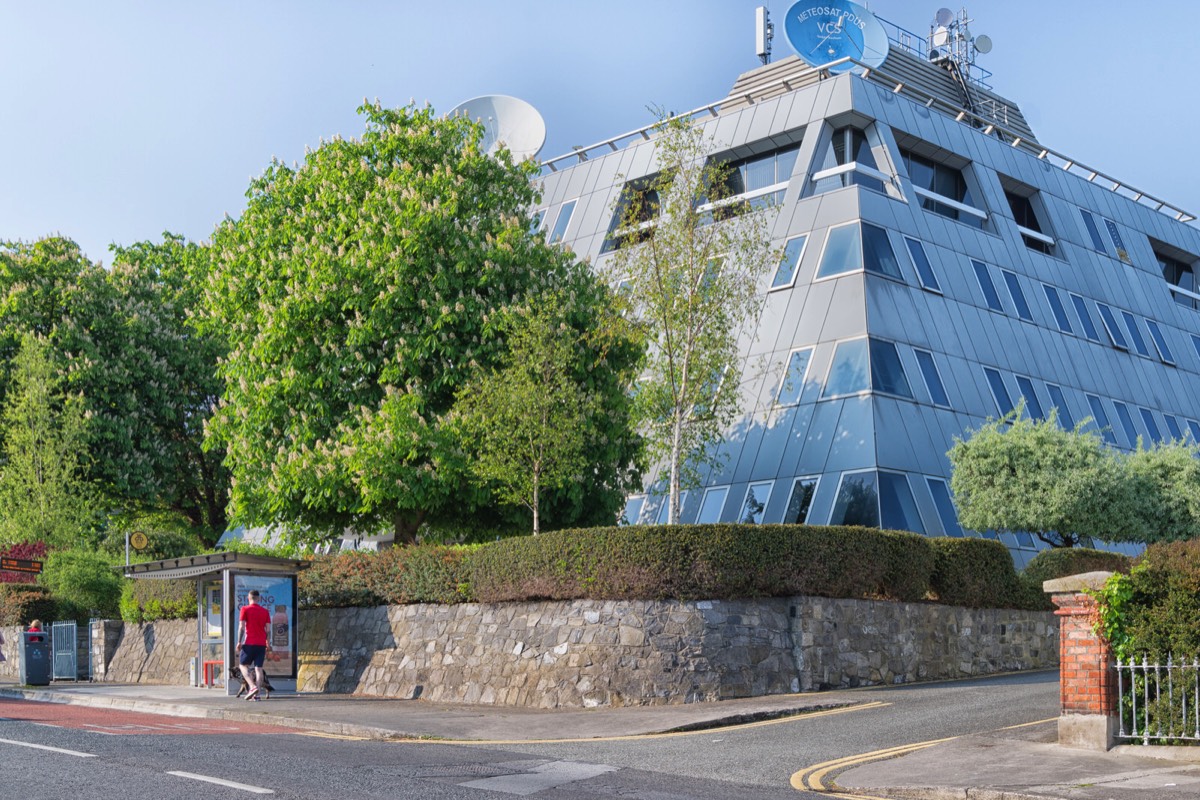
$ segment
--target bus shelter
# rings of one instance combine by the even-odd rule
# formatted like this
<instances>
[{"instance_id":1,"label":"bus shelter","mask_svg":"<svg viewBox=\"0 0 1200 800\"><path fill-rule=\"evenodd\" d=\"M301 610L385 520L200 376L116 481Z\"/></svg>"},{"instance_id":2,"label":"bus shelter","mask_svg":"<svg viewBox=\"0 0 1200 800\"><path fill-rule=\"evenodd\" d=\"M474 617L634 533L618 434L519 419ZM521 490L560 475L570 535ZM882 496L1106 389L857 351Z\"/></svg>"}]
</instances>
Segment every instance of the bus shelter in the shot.
<instances>
[{"instance_id":1,"label":"bus shelter","mask_svg":"<svg viewBox=\"0 0 1200 800\"><path fill-rule=\"evenodd\" d=\"M237 683L228 680L228 667L237 665L235 652L240 608L248 603L248 593L255 588L259 591L261 604L271 613L270 640L271 646L264 669L277 691L295 691L298 666L297 574L310 564L305 561L235 552L223 552L128 565L124 567L124 577L141 580L195 580L197 602L197 650L194 683L209 687L223 684L229 696L237 693Z\"/></svg>"}]
</instances>

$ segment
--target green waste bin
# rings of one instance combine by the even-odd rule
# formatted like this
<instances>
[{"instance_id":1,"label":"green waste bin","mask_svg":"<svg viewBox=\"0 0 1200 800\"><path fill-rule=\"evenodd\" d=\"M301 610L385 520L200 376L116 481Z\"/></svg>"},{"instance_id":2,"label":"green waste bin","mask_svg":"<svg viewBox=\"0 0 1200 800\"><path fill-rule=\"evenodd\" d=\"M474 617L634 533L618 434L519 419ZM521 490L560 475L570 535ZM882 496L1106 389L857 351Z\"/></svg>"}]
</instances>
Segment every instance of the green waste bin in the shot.
<instances>
[{"instance_id":1,"label":"green waste bin","mask_svg":"<svg viewBox=\"0 0 1200 800\"><path fill-rule=\"evenodd\" d=\"M52 666L50 635L45 631L24 631L21 635L19 654L19 672L20 682L24 685L45 686L51 684Z\"/></svg>"}]
</instances>

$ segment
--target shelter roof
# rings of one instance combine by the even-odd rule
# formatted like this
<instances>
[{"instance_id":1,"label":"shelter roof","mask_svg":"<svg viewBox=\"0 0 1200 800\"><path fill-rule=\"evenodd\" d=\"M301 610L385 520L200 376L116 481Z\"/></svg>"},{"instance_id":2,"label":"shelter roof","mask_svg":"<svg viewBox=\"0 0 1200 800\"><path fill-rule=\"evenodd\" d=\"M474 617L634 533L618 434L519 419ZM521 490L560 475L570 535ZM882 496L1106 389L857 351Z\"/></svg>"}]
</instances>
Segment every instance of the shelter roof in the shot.
<instances>
[{"instance_id":1,"label":"shelter roof","mask_svg":"<svg viewBox=\"0 0 1200 800\"><path fill-rule=\"evenodd\" d=\"M161 580L195 578L213 574L218 574L229 568L241 573L294 574L311 565L309 561L259 555L237 552L221 552L126 565L123 569L125 577L137 579L157 579Z\"/></svg>"}]
</instances>

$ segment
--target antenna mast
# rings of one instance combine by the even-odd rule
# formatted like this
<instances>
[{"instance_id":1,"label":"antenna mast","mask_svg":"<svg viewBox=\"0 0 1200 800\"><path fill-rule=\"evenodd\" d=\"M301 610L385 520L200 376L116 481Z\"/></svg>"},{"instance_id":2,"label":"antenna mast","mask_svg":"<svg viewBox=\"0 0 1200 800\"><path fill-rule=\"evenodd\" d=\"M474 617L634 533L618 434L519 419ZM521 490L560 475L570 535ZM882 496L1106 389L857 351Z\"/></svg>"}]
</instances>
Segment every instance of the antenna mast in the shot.
<instances>
[{"instance_id":1,"label":"antenna mast","mask_svg":"<svg viewBox=\"0 0 1200 800\"><path fill-rule=\"evenodd\" d=\"M773 24L770 20L769 12L766 6L761 6L756 9L756 24L755 28L756 40L756 54L764 65L770 64L771 44L774 33Z\"/></svg>"}]
</instances>

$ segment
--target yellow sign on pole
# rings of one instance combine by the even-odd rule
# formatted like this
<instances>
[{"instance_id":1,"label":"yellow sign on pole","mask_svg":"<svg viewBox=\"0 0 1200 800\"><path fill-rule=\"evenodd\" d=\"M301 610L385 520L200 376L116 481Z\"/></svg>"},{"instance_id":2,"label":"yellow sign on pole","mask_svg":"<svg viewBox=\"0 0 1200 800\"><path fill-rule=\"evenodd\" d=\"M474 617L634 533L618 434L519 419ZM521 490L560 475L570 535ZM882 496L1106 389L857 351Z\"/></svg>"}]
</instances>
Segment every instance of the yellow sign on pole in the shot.
<instances>
[{"instance_id":1,"label":"yellow sign on pole","mask_svg":"<svg viewBox=\"0 0 1200 800\"><path fill-rule=\"evenodd\" d=\"M142 531L137 531L132 534L130 538L130 543L133 548L140 551L146 548L149 543L148 537Z\"/></svg>"}]
</instances>

